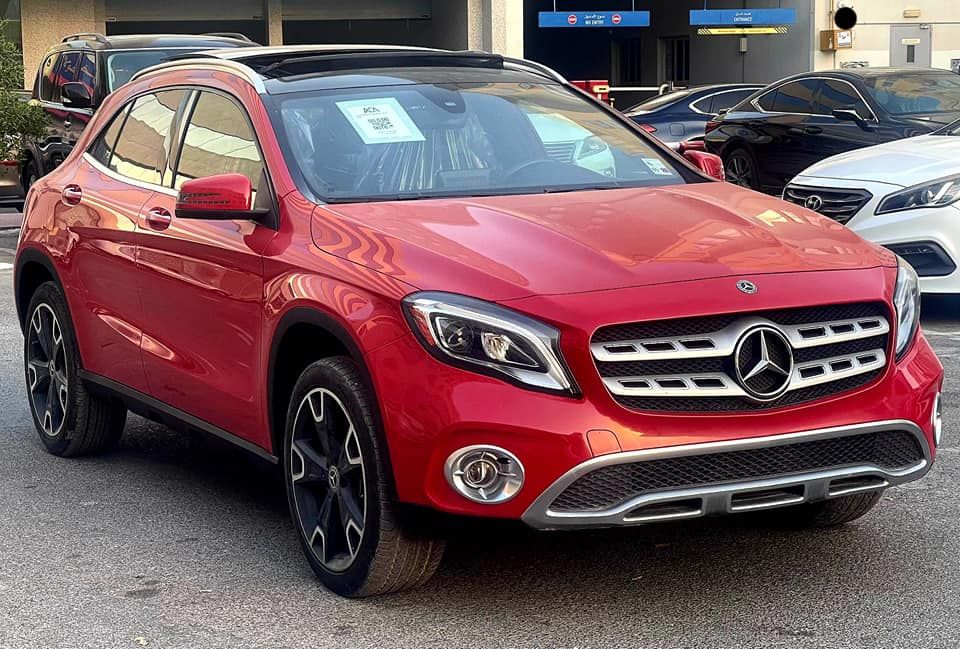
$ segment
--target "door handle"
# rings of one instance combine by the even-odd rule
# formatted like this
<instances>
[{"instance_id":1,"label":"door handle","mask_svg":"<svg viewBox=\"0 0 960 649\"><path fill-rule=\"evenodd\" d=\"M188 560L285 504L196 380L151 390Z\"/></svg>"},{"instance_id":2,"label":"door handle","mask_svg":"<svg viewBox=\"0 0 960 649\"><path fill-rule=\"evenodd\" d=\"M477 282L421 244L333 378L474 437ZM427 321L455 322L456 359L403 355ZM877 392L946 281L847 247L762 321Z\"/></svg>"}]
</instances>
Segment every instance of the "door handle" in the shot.
<instances>
[{"instance_id":1,"label":"door handle","mask_svg":"<svg viewBox=\"0 0 960 649\"><path fill-rule=\"evenodd\" d=\"M172 215L167 209L156 207L148 210L146 214L146 220L147 224L151 229L158 230L164 230L168 228L172 221Z\"/></svg>"},{"instance_id":2,"label":"door handle","mask_svg":"<svg viewBox=\"0 0 960 649\"><path fill-rule=\"evenodd\" d=\"M815 126L808 126L803 129L804 134L815 135L820 134L824 131L821 127Z\"/></svg>"},{"instance_id":3,"label":"door handle","mask_svg":"<svg viewBox=\"0 0 960 649\"><path fill-rule=\"evenodd\" d=\"M64 187L61 194L63 203L68 206L76 206L81 202L82 196L82 190L77 184L71 184Z\"/></svg>"}]
</instances>

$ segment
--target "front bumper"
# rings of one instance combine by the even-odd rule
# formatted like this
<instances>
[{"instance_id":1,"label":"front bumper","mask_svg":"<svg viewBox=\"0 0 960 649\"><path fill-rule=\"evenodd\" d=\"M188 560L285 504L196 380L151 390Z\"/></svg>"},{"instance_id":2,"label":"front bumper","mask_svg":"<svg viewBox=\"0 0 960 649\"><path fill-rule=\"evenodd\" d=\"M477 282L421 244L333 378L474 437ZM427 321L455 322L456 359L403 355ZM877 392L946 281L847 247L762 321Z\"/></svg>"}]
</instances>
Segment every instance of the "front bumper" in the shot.
<instances>
[{"instance_id":1,"label":"front bumper","mask_svg":"<svg viewBox=\"0 0 960 649\"><path fill-rule=\"evenodd\" d=\"M410 333L367 353L366 359L380 407L397 498L403 502L458 515L533 520L548 509L546 494L566 476L586 463L620 454L673 452L666 449L727 443L773 444L797 432L835 430L872 422L904 421L915 438L919 429L927 465L934 458L934 410L943 379L943 368L921 332L901 360L889 363L878 378L862 386L816 400L766 410L686 413L631 410L617 402L604 384L590 352L590 334L607 322L628 322L649 305L655 305L659 318L689 317L692 302L700 312L721 313L725 310L790 308L813 299L825 304L877 299L889 303L895 269L885 267L869 271L833 271L821 282L814 273L780 274L763 294L730 296L728 278L698 281L687 286L639 287L608 293L528 298L510 304L521 312L536 314L559 327L564 356L583 394L576 398L526 390L500 380L448 365L429 355ZM495 447L509 451L523 468L524 484L509 500L493 503L474 502L459 494L447 480L444 466L453 453L470 446ZM838 493L836 480L859 477L846 462L734 479L724 478L724 483L752 483L738 486L733 491L753 490L757 480L801 475L804 500ZM890 471L862 474L886 480L888 486L922 476L922 467L899 476ZM703 514L725 511L712 496L703 506ZM812 479L804 474L844 468L842 473ZM878 481L858 486L884 489ZM576 329L563 324L566 320L578 322ZM590 524L607 525L611 522L600 520Z\"/></svg>"},{"instance_id":2,"label":"front bumper","mask_svg":"<svg viewBox=\"0 0 960 649\"><path fill-rule=\"evenodd\" d=\"M752 511L792 505L887 488L920 478L929 470L932 459L929 445L921 429L914 422L893 420L766 437L679 446L607 455L589 460L571 469L539 496L523 515L523 521L538 529L576 528L639 524ZM800 459L806 446L848 442L843 446L850 451L860 439L874 444L878 435L895 435L914 442L916 447L899 449L896 467L869 460L844 462L852 458L836 453L838 464L817 470L780 475L771 461L765 468L761 462L748 459L751 453L769 458L773 449L783 459ZM596 481L588 489L592 492L577 505L577 497L564 497L581 481L609 467L627 468L642 476L646 467L662 474L662 470L653 468L663 460L674 460L672 471L679 480L694 484L672 489L644 489L624 499L630 480L611 489L596 489L603 483ZM719 462L726 463L730 473L740 473L744 480L716 480L720 476L709 468ZM608 500L607 506L589 506L601 500ZM766 469L775 475L763 475Z\"/></svg>"},{"instance_id":3,"label":"front bumper","mask_svg":"<svg viewBox=\"0 0 960 649\"><path fill-rule=\"evenodd\" d=\"M928 294L960 294L960 209L955 205L936 208L916 209L878 215L874 213L884 198L903 189L903 187L886 183L807 176L799 176L790 182L801 186L846 189L862 189L870 192L872 197L845 225L869 241L889 247L895 247L899 245L933 243L943 251L955 267L952 272L930 276L920 275L921 292Z\"/></svg>"}]
</instances>

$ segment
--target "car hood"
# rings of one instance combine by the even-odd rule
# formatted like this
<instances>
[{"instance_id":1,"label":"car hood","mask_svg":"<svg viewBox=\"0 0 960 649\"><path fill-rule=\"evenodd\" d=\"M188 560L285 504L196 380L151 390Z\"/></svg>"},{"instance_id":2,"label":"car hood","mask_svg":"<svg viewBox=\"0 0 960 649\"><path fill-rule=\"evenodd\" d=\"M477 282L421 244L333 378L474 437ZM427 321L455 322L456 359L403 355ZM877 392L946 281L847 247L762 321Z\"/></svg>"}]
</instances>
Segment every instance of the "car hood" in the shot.
<instances>
[{"instance_id":1,"label":"car hood","mask_svg":"<svg viewBox=\"0 0 960 649\"><path fill-rule=\"evenodd\" d=\"M902 186L909 186L960 172L960 137L939 135L925 135L877 145L852 151L828 158L815 164L801 172L800 176L870 181Z\"/></svg>"},{"instance_id":2,"label":"car hood","mask_svg":"<svg viewBox=\"0 0 960 649\"><path fill-rule=\"evenodd\" d=\"M311 224L315 243L325 251L389 275L420 289L458 292L492 300L604 290L717 277L874 267L895 264L893 256L838 224L801 207L724 183L711 182L676 186L474 198L326 205L317 207Z\"/></svg>"}]
</instances>

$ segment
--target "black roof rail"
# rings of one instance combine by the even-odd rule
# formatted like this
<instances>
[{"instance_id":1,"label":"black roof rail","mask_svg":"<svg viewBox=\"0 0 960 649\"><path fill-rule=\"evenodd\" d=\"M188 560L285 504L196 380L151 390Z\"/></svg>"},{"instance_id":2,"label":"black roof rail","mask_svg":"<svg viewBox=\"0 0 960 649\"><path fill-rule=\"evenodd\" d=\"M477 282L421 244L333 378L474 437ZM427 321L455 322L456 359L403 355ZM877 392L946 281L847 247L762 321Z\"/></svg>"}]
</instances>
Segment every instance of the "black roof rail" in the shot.
<instances>
[{"instance_id":1,"label":"black roof rail","mask_svg":"<svg viewBox=\"0 0 960 649\"><path fill-rule=\"evenodd\" d=\"M446 66L503 69L505 60L503 56L484 52L464 51L420 51L398 50L372 51L345 51L327 54L276 54L261 56L241 57L237 59L263 77L274 78L319 72L369 68L405 66L414 67L442 67ZM555 78L555 74L549 74L547 69L537 65L518 66L540 75Z\"/></svg>"},{"instance_id":2,"label":"black roof rail","mask_svg":"<svg viewBox=\"0 0 960 649\"><path fill-rule=\"evenodd\" d=\"M65 43L78 40L94 40L99 43L105 44L109 44L108 38L102 34L94 32L83 32L79 33L73 34L64 37L61 41L61 43Z\"/></svg>"},{"instance_id":3,"label":"black roof rail","mask_svg":"<svg viewBox=\"0 0 960 649\"><path fill-rule=\"evenodd\" d=\"M254 41L243 33L235 32L208 32L200 34L203 36L230 38L247 42L254 43Z\"/></svg>"}]
</instances>

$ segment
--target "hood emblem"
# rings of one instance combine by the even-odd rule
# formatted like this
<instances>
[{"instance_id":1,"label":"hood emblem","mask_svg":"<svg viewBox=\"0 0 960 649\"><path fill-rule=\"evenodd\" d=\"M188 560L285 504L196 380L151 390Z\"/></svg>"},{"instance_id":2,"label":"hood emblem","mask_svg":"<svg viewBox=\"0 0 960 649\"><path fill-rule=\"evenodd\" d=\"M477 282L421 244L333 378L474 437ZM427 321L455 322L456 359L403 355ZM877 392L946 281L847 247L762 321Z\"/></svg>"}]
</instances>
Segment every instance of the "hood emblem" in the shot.
<instances>
[{"instance_id":1,"label":"hood emblem","mask_svg":"<svg viewBox=\"0 0 960 649\"><path fill-rule=\"evenodd\" d=\"M811 210L816 211L822 208L824 202L822 198L818 195L814 195L808 196L804 202L804 207Z\"/></svg>"},{"instance_id":2,"label":"hood emblem","mask_svg":"<svg viewBox=\"0 0 960 649\"><path fill-rule=\"evenodd\" d=\"M770 401L779 397L788 389L793 373L794 361L792 347L784 334L773 327L762 325L750 330L743 335L738 342L733 356L737 381L750 397L757 401Z\"/></svg>"},{"instance_id":3,"label":"hood emblem","mask_svg":"<svg viewBox=\"0 0 960 649\"><path fill-rule=\"evenodd\" d=\"M753 282L746 280L739 280L736 284L737 289L741 292L747 294L754 294L758 292L758 288Z\"/></svg>"}]
</instances>

